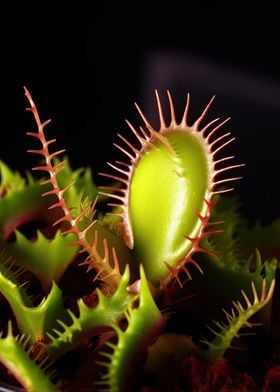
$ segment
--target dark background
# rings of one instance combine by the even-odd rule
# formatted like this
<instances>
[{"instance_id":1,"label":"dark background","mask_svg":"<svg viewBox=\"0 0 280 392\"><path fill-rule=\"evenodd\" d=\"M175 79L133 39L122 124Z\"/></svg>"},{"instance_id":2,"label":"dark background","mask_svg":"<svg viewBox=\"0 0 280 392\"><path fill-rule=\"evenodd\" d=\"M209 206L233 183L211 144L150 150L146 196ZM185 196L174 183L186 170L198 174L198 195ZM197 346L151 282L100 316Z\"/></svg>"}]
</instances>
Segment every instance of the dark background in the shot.
<instances>
[{"instance_id":1,"label":"dark background","mask_svg":"<svg viewBox=\"0 0 280 392\"><path fill-rule=\"evenodd\" d=\"M242 210L249 218L267 221L280 214L280 207L278 191L279 174L280 116L280 76L278 11L268 3L244 2L173 1L165 2L142 1L120 2L115 1L67 3L63 6L42 1L35 5L27 2L11 5L1 13L1 129L0 157L13 168L28 169L37 161L25 151L34 147L34 142L24 134L35 126L31 116L25 109L27 102L23 93L23 85L27 86L37 104L43 120L51 117L53 121L49 127L49 137L57 137L57 148L65 147L73 167L91 165L96 179L100 183L97 173L106 169L106 161L114 161L119 154L112 144L117 141L116 133L128 134L127 118L138 127L142 123L134 107L134 101L138 102L152 122L156 126L154 89L158 89L165 104L165 90L170 89L180 113L183 109L187 91L192 95L191 116L196 117L212 96L216 94L215 102L208 115L209 121L217 115L222 118L232 117L227 127L237 139L229 150L236 155L236 162L245 162L246 166L242 171L243 179L236 186L235 192L241 195L243 203Z\"/></svg>"}]
</instances>

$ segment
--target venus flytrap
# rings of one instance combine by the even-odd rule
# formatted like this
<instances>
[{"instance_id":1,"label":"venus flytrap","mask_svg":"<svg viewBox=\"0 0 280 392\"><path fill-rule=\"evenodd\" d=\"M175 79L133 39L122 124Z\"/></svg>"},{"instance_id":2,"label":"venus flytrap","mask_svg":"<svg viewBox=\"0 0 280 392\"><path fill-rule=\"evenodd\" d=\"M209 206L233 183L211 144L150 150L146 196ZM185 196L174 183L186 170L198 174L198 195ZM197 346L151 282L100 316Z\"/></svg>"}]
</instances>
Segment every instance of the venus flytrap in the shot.
<instances>
[{"instance_id":1,"label":"venus flytrap","mask_svg":"<svg viewBox=\"0 0 280 392\"><path fill-rule=\"evenodd\" d=\"M0 269L0 281L1 293L5 298L9 304L17 323L18 328L20 333L29 337L30 343L34 343L39 340L45 338L46 334L54 328L58 326L57 319L68 320L69 317L64 309L62 294L60 289L54 282L47 296L42 299L39 305L35 306L31 298L28 294L25 288L25 284L20 284L17 279L18 275L24 271L22 269L13 271L11 271L12 266L6 262L1 260Z\"/></svg>"},{"instance_id":2,"label":"venus flytrap","mask_svg":"<svg viewBox=\"0 0 280 392\"><path fill-rule=\"evenodd\" d=\"M45 347L53 357L58 357L75 347L84 340L99 333L102 327L106 327L110 328L117 327L127 309L131 308L131 303L135 302L137 298L136 294L133 296L128 293L126 289L129 282L129 270L127 267L114 294L108 297L105 296L100 290L96 289L96 294L99 301L95 307L91 308L86 305L82 299L79 300L77 305L79 312L77 317L70 309L68 312L71 319L70 323L59 322L60 326L60 330L54 330L47 333L50 343Z\"/></svg>"},{"instance_id":3,"label":"venus flytrap","mask_svg":"<svg viewBox=\"0 0 280 392\"><path fill-rule=\"evenodd\" d=\"M60 279L69 265L71 264L78 252L78 246L74 247L74 246L69 247L70 244L73 244L75 238L73 234L62 236L59 229L51 240L45 237L43 233L39 231L36 234L36 241L27 238L19 231L15 231L15 242L11 245L7 247L12 255L20 260L20 264L25 268L29 270L38 278L42 285L45 292L48 292L52 285L53 281L59 282ZM49 251L46 253L46 248Z\"/></svg>"},{"instance_id":4,"label":"venus flytrap","mask_svg":"<svg viewBox=\"0 0 280 392\"><path fill-rule=\"evenodd\" d=\"M211 100L200 116L192 125L188 125L188 116L190 100L189 94L182 119L177 123L174 107L170 93L168 92L171 117L170 125L166 125L160 100L156 93L160 120L160 130L155 130L137 105L138 110L144 121L146 128L139 131L129 124L139 143L139 149L130 144L123 136L119 135L122 141L127 145L130 152L125 148L117 146L129 157L130 163L120 166L110 165L123 176L114 178L123 182L125 187L116 189L110 196L120 201L120 205L124 239L129 247L132 248L136 263L143 263L148 279L156 286L167 284L174 278L180 283L180 272L183 271L188 275L187 263L192 263L197 265L192 256L197 252L207 252L200 245L200 239L215 233L217 229L209 231L209 227L214 226L220 222L209 222L213 205L213 195L229 191L231 189L218 189L218 186L238 179L240 177L233 177L218 179L219 175L243 165L229 165L228 161L233 158L229 156L221 159L216 159L217 153L235 139L230 137L230 133L217 134L226 121L220 122L216 119L201 127L202 122L213 100Z\"/></svg>"},{"instance_id":5,"label":"venus flytrap","mask_svg":"<svg viewBox=\"0 0 280 392\"><path fill-rule=\"evenodd\" d=\"M185 387L180 370L185 358L194 355L208 363L214 363L224 356L245 327L254 327L257 316L268 328L271 317L277 262L271 255L266 261L262 260L261 250L250 256L257 244L248 246L249 230L244 219L236 212L236 203L223 195L232 189L227 185L241 177L233 173L244 165L231 163L234 157L220 155L234 139L222 129L226 122L215 119L206 124L206 116L213 98L193 124L189 124L190 99L189 95L180 121L177 120L172 97L168 91L170 121L168 125L157 91L156 95L160 124L158 131L152 126L140 108L135 105L145 125L137 129L128 121L128 125L135 138L135 144L120 134L121 144L115 144L126 159L109 164L111 171L100 173L113 183L98 189L93 182L90 169L72 170L64 151L51 150L55 139L48 139L45 132L49 121L41 121L37 108L29 92L24 89L38 130L27 133L40 144L30 151L42 159L32 170L45 173L39 181L28 172L26 179L1 162L0 197L0 245L6 254L0 260L0 292L4 301L5 319L13 319L13 328L28 339L17 340L11 332L11 323L4 330L0 342L4 350L0 360L8 369L20 369L12 373L27 391L44 390L66 391L70 388L118 392L148 387L153 377L156 386L167 390ZM52 383L41 370L42 362L49 356L58 367L57 383ZM172 316L175 312L182 321L187 319L189 335L182 326L178 333L172 333ZM67 373L67 359L73 352L81 356L84 369L78 363L71 374ZM210 325L210 336L201 341L205 325ZM171 369L168 365L170 354L177 365ZM103 213L102 202L107 202L107 215ZM28 290L22 290L26 280L30 280ZM30 294L39 295L40 302L33 300ZM159 378L163 371L173 376ZM211 320L216 320L216 328L212 328ZM37 351L36 361L32 359Z\"/></svg>"},{"instance_id":6,"label":"venus flytrap","mask_svg":"<svg viewBox=\"0 0 280 392\"><path fill-rule=\"evenodd\" d=\"M44 392L50 392L57 391L56 386L51 382L52 373L45 373L46 369L46 363L37 364L35 359L31 359L28 353L25 349L29 341L23 338L17 338L13 335L11 323L8 323L8 331L6 337L0 336L0 360L7 368L14 377L19 381L26 391L31 392L41 391Z\"/></svg>"},{"instance_id":7,"label":"venus flytrap","mask_svg":"<svg viewBox=\"0 0 280 392\"><path fill-rule=\"evenodd\" d=\"M120 391L129 390L130 386L133 385L133 375L127 371L132 365L136 366L140 361L147 348L151 343L153 338L159 334L165 323L165 319L156 305L151 294L142 265L140 269L141 285L138 299L139 304L136 308L131 302L127 307L124 314L127 325L123 329L121 325L116 324L112 325L116 332L117 336L117 344L107 342L107 345L112 352L100 351L99 354L105 358L97 363L105 367L106 371L101 378L96 384L106 389L103 390Z\"/></svg>"},{"instance_id":8,"label":"venus flytrap","mask_svg":"<svg viewBox=\"0 0 280 392\"><path fill-rule=\"evenodd\" d=\"M81 252L86 252L88 255L84 263L87 264L89 269L93 268L98 271L98 274L101 278L110 277L107 281L107 291L112 292L116 289L121 277L118 258L116 257L115 248L108 245L106 234L111 237L111 233L106 233L106 229L100 226L96 220L93 220L94 213L91 214L88 222L88 209L83 209L77 214L73 215L72 211L76 206L72 205L68 206L64 196L67 192L74 184L74 182L67 183L64 187L60 187L58 177L59 174L65 165L65 161L54 161L54 158L58 157L64 150L52 152L49 151L49 147L56 139L47 140L44 131L50 120L48 120L42 123L36 107L28 91L25 88L25 92L30 104L28 110L33 113L37 126L39 132L28 132L27 134L39 140L42 147L35 150L30 150L30 152L41 155L45 159L45 163L34 167L32 170L48 172L49 178L43 181L43 185L49 184L52 188L43 194L43 196L56 195L57 201L49 208L54 209L59 209L64 214L53 225L64 223L68 227L63 233L74 233L77 237L75 244L81 247ZM114 238L115 246L122 248L120 252L125 259L128 253L122 243ZM93 228L94 237L90 236Z\"/></svg>"},{"instance_id":9,"label":"venus flytrap","mask_svg":"<svg viewBox=\"0 0 280 392\"><path fill-rule=\"evenodd\" d=\"M269 287L269 290L267 290L265 278L263 279L260 297L256 290L254 283L252 283L253 300L249 299L246 293L242 289L243 303L245 299L245 305L243 305L241 301L233 301L233 307L230 313L225 311L226 323L214 321L214 328L209 326L210 331L216 336L212 341L203 340L208 346L205 355L206 358L211 361L223 358L225 352L231 345L233 339L239 336L239 330L245 326L251 328L255 325L248 320L270 301L275 287L275 280L273 280Z\"/></svg>"}]
</instances>

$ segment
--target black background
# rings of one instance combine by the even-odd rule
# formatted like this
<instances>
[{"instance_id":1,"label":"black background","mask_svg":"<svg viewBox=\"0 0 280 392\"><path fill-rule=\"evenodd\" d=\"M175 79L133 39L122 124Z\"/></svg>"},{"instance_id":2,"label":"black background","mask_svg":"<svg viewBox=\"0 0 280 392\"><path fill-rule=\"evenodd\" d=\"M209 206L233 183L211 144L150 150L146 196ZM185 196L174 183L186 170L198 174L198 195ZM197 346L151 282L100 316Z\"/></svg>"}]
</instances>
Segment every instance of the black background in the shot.
<instances>
[{"instance_id":1,"label":"black background","mask_svg":"<svg viewBox=\"0 0 280 392\"><path fill-rule=\"evenodd\" d=\"M243 2L173 1L165 2L141 1L119 2L115 1L54 3L41 1L36 5L26 2L6 6L5 10L1 10L1 74L0 157L13 168L28 169L37 161L25 151L35 143L24 134L35 126L31 115L24 110L27 105L22 86L27 86L36 102L43 120L51 117L53 121L49 127L49 137L57 137L57 148L65 147L73 166L91 165L97 179L100 183L100 178L95 174L106 168L106 161L114 161L118 153L112 144L117 141L116 133L128 134L127 118L138 127L141 123L134 106L134 101L138 102L153 121L155 109L154 91L156 87L162 94L169 87L179 111L183 108L186 93L190 92L193 100L192 111L194 117L198 115L212 95L216 94L214 108L209 111L209 121L217 113L222 119L230 115L232 119L228 127L238 139L231 148L238 162L245 162L247 167L242 170L243 180L236 185L236 192L241 195L243 202L242 210L249 217L267 221L280 214L278 190L279 174L280 110L280 76L278 11L269 3Z\"/></svg>"}]
</instances>

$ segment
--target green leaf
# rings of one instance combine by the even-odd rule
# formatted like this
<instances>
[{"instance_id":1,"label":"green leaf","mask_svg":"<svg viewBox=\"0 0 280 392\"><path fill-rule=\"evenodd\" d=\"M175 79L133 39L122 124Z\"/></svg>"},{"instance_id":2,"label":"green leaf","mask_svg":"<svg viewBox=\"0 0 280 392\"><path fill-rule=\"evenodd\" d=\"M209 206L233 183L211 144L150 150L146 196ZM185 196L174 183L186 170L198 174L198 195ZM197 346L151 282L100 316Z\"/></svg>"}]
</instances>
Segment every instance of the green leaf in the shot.
<instances>
[{"instance_id":1,"label":"green leaf","mask_svg":"<svg viewBox=\"0 0 280 392\"><path fill-rule=\"evenodd\" d=\"M199 259L199 264L203 270L203 275L196 270L193 274L193 278L183 289L181 296L186 296L187 300L180 302L177 307L174 303L175 310L182 312L190 312L194 321L204 324L209 322L212 318L219 319L223 314L222 309L227 309L231 305L232 299L241 300L242 298L241 289L245 292L250 292L252 281L258 293L262 290L263 279L265 277L269 286L276 275L277 267L277 263L276 259L262 261L260 253L257 250L254 258L250 257L246 260L234 260L224 263L222 260L203 255ZM266 328L270 325L270 318L271 312L261 312L257 315ZM188 300L189 295L193 296L191 300Z\"/></svg>"},{"instance_id":2,"label":"green leaf","mask_svg":"<svg viewBox=\"0 0 280 392\"><path fill-rule=\"evenodd\" d=\"M13 336L11 324L9 322L7 336L5 337L0 336L0 361L9 371L22 385L27 392L54 392L58 390L50 380L50 376L46 374L36 362L30 358L24 347L27 341L25 341L22 346L19 341Z\"/></svg>"},{"instance_id":3,"label":"green leaf","mask_svg":"<svg viewBox=\"0 0 280 392\"><path fill-rule=\"evenodd\" d=\"M207 344L208 348L205 356L208 360L213 361L219 360L223 357L226 350L231 347L231 343L234 338L239 336L239 330L244 327L252 327L255 325L248 320L256 313L270 302L272 298L275 286L275 280L273 280L267 289L267 283L265 279L262 280L262 289L259 295L253 282L251 286L253 294L253 298L251 301L243 289L242 292L243 301L233 301L233 307L230 313L226 312L226 324L219 322L215 322L215 329L208 327L216 337L211 341L204 340L203 342ZM243 306L242 302L246 302Z\"/></svg>"},{"instance_id":4,"label":"green leaf","mask_svg":"<svg viewBox=\"0 0 280 392\"><path fill-rule=\"evenodd\" d=\"M58 282L77 254L79 249L79 246L70 246L76 240L76 236L72 233L64 235L59 231L57 231L54 238L50 239L46 238L40 231L37 231L37 237L36 241L27 239L23 234L16 230L16 241L7 245L8 252L15 257L17 265L19 265L31 271L41 282L46 292L48 291L52 284L52 280Z\"/></svg>"},{"instance_id":5,"label":"green leaf","mask_svg":"<svg viewBox=\"0 0 280 392\"><path fill-rule=\"evenodd\" d=\"M72 322L70 325L58 320L60 326L60 330L56 329L48 333L51 343L45 346L51 356L57 357L72 349L82 341L96 334L100 327L114 327L123 315L130 303L134 301L136 297L128 293L127 288L129 280L129 270L127 266L115 293L108 297L102 294L100 290L97 290L98 304L93 308L89 308L82 299L78 299L78 317L72 311L68 310L68 312Z\"/></svg>"},{"instance_id":6,"label":"green leaf","mask_svg":"<svg viewBox=\"0 0 280 392\"><path fill-rule=\"evenodd\" d=\"M23 294L23 290L21 286L13 280L8 278L3 272L3 266L0 274L0 292L6 299L9 304L16 319L19 330L27 336L30 336L32 343L43 337L45 337L46 333L58 325L56 320L59 318L65 320L69 320L68 315L65 310L63 304L62 292L54 282L50 292L47 297L43 298L40 304L36 307L31 306L31 300L29 299L27 307L26 300L27 294Z\"/></svg>"},{"instance_id":7,"label":"green leaf","mask_svg":"<svg viewBox=\"0 0 280 392\"><path fill-rule=\"evenodd\" d=\"M133 383L133 374L127 369L132 369L133 363L135 369L135 361L139 364L145 351L151 342L162 328L165 323L164 318L153 299L144 271L144 269L141 265L140 274L141 277L140 281L139 304L137 307L132 301L126 308L124 314L127 322L127 326L124 330L117 324L113 325L117 335L117 343L108 342L107 345L112 353L105 351L99 352L103 359L96 362L106 368L106 372L102 375L101 380L96 382L96 385L104 390L110 390L116 392L120 392Z\"/></svg>"},{"instance_id":8,"label":"green leaf","mask_svg":"<svg viewBox=\"0 0 280 392\"><path fill-rule=\"evenodd\" d=\"M39 184L27 185L22 189L13 192L0 199L0 238L7 239L19 226L32 221L46 218L46 220L51 220L46 215L47 208L50 203L48 198L42 198L41 193L43 188Z\"/></svg>"}]
</instances>

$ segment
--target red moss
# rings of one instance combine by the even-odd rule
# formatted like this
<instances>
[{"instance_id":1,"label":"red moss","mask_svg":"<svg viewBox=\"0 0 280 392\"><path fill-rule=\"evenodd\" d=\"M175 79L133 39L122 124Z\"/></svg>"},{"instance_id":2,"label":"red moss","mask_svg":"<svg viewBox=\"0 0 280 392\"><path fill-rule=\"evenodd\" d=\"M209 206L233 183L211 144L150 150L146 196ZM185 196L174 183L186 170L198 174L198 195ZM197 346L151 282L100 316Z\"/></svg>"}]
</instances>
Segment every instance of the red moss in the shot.
<instances>
[{"instance_id":1,"label":"red moss","mask_svg":"<svg viewBox=\"0 0 280 392\"><path fill-rule=\"evenodd\" d=\"M264 381L262 392L275 392L280 391L280 365L277 365L268 370L268 371L265 376Z\"/></svg>"},{"instance_id":2,"label":"red moss","mask_svg":"<svg viewBox=\"0 0 280 392\"><path fill-rule=\"evenodd\" d=\"M185 360L183 365L184 369L185 380L189 390L193 392L211 392L215 391L224 392L257 392L258 390L257 386L253 378L246 372L242 373L232 369L226 361L222 360L218 361L212 365L208 365L192 356Z\"/></svg>"}]
</instances>

